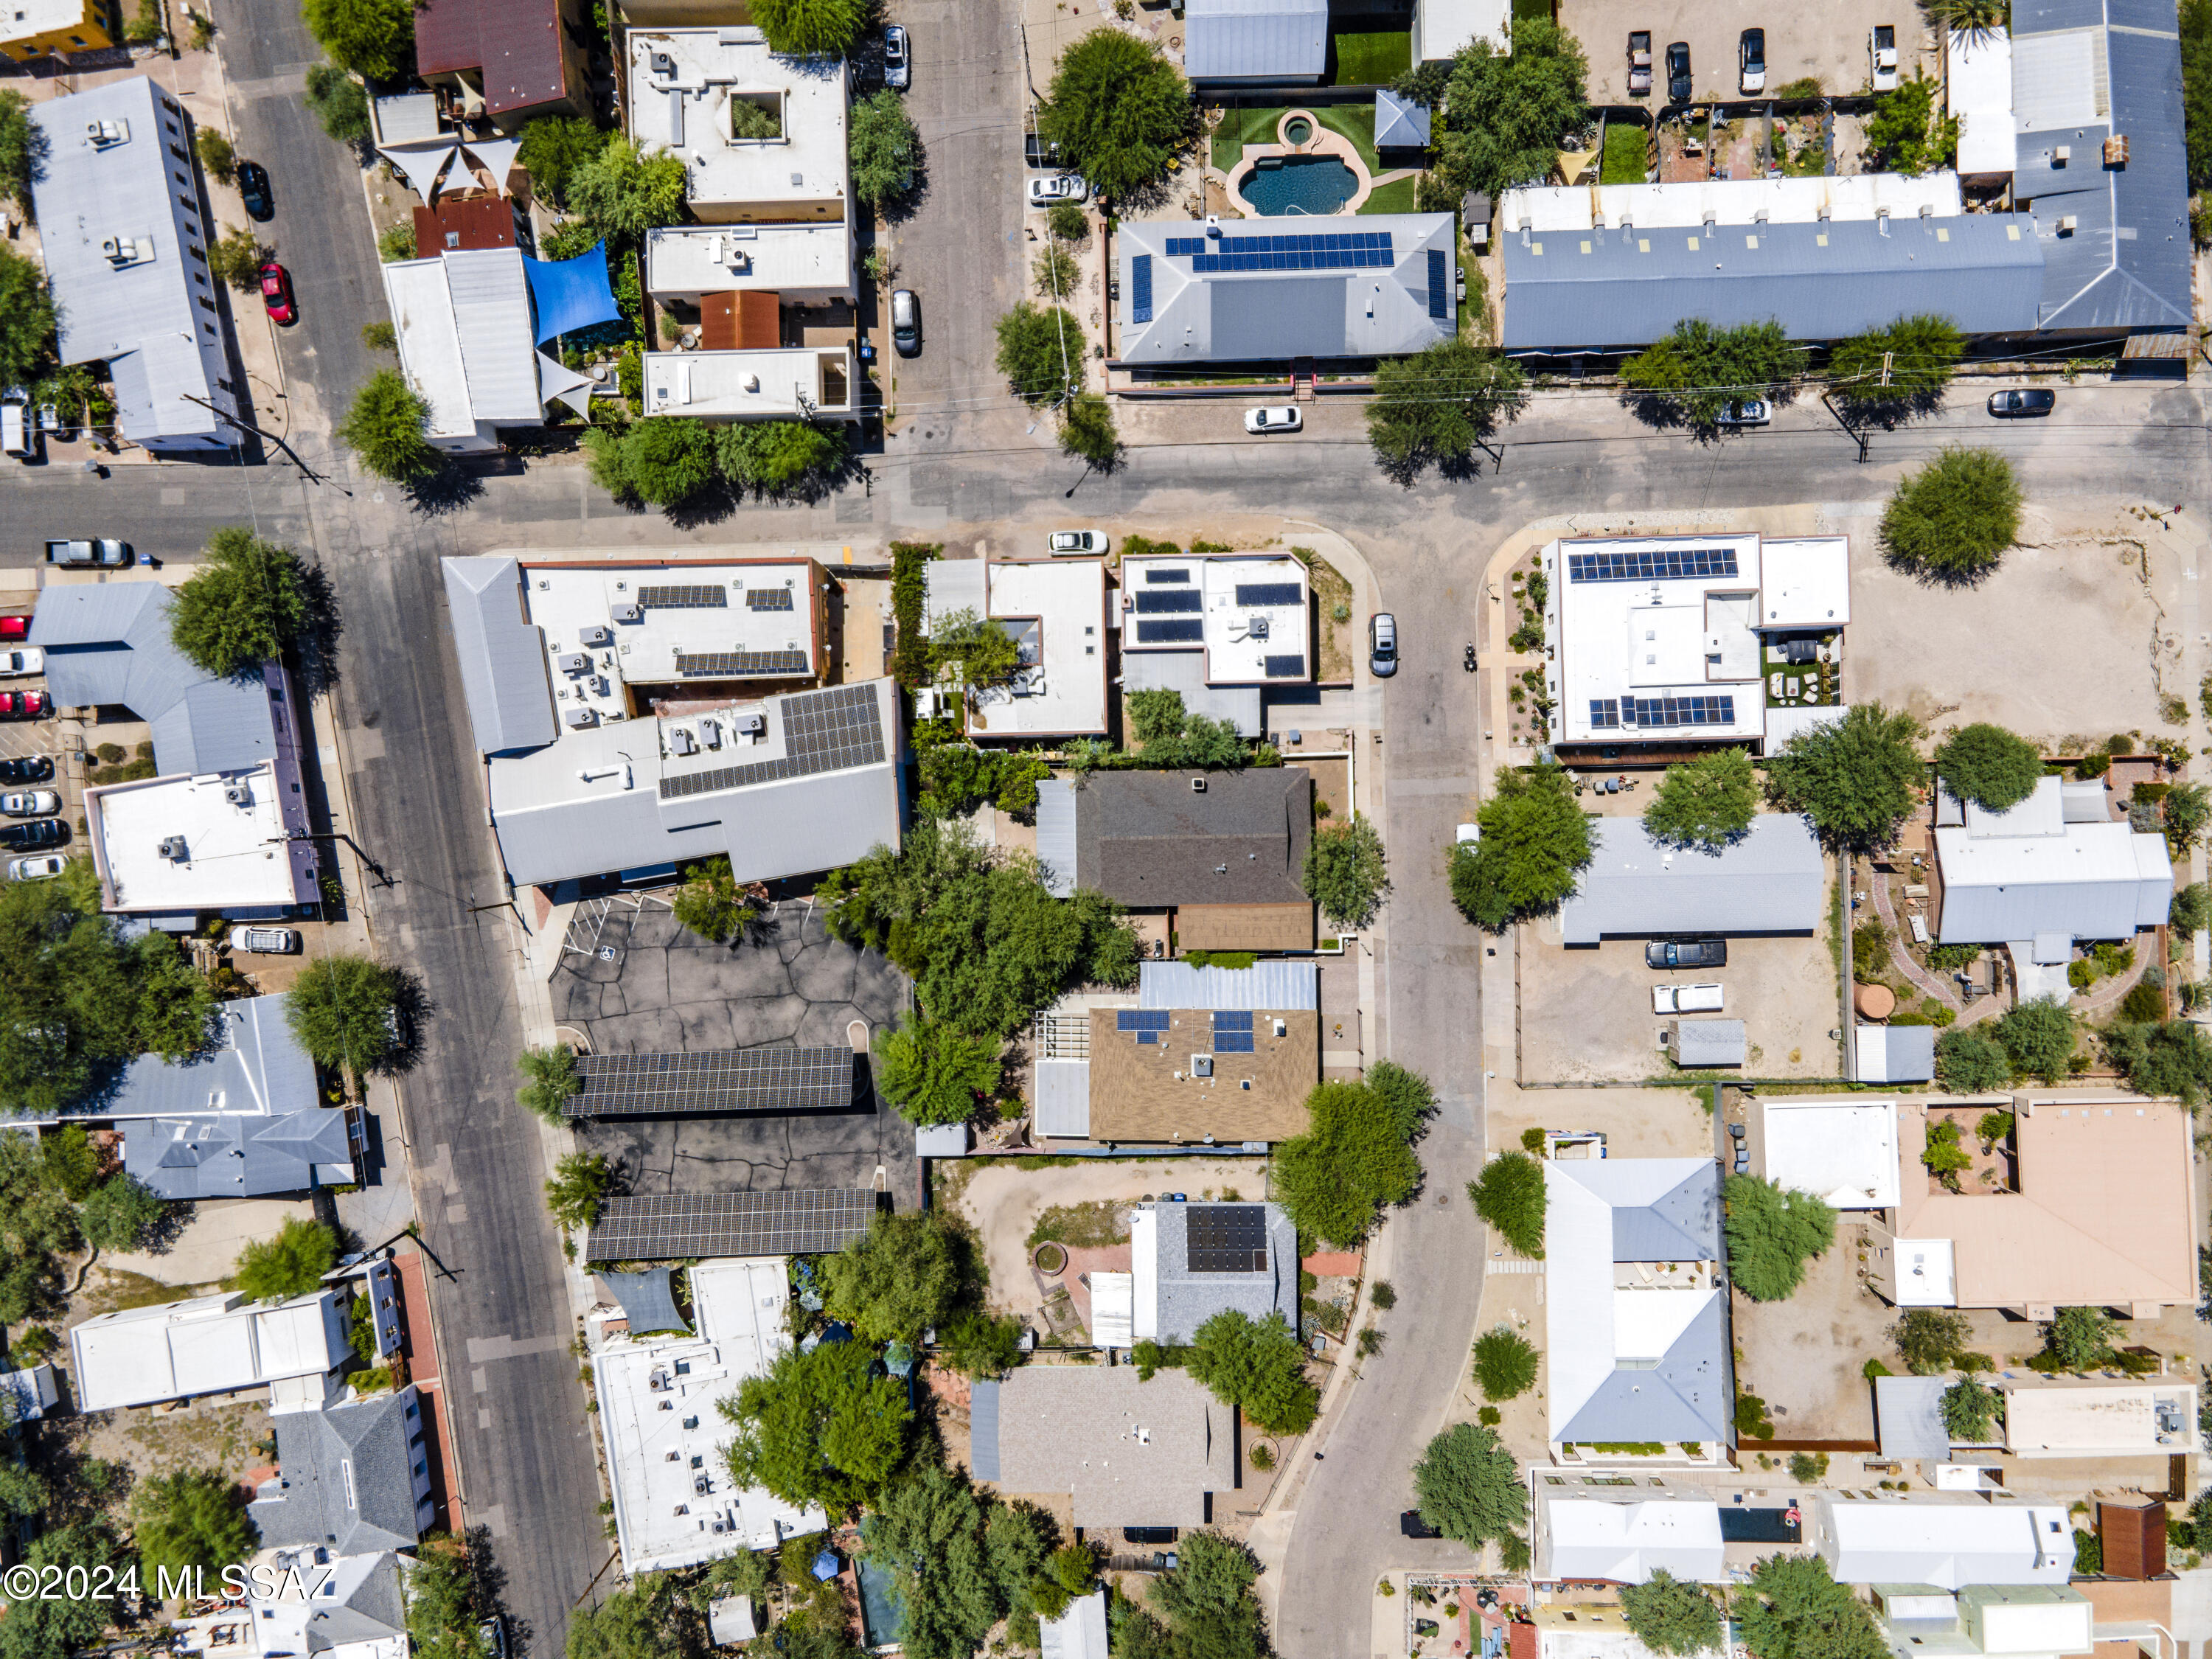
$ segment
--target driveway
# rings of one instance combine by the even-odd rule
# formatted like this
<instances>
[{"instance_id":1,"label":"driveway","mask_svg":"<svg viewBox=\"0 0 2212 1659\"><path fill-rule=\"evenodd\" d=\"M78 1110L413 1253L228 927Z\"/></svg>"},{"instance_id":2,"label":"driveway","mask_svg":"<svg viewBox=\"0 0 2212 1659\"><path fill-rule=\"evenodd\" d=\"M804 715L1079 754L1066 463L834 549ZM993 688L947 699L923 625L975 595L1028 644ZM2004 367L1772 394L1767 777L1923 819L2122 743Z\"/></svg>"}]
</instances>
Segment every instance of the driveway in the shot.
<instances>
[{"instance_id":1,"label":"driveway","mask_svg":"<svg viewBox=\"0 0 2212 1659\"><path fill-rule=\"evenodd\" d=\"M1827 96L1857 94L1870 79L1869 31L1877 23L1895 26L1901 77L1909 79L1922 61L1919 45L1923 28L1917 9L1893 0L1826 8L1772 7L1758 0L1561 0L1559 22L1582 43L1589 60L1589 96L1593 106L1632 103L1658 108L1668 103L1665 52L1669 42L1682 41L1690 46L1695 98L1741 100L1738 48L1741 30L1756 26L1765 29L1768 94L1802 77L1816 77ZM1626 91L1627 36L1633 30L1650 31L1654 59L1652 94L1631 100Z\"/></svg>"}]
</instances>

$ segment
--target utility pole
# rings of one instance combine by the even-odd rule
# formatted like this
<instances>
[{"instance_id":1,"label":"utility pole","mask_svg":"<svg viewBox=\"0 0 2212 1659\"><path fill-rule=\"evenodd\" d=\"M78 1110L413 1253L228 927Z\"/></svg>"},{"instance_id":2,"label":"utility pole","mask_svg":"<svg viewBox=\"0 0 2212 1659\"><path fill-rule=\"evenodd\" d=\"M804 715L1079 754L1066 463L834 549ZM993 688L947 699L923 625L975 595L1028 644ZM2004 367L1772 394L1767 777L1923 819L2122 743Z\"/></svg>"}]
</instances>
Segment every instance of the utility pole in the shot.
<instances>
[{"instance_id":1,"label":"utility pole","mask_svg":"<svg viewBox=\"0 0 2212 1659\"><path fill-rule=\"evenodd\" d=\"M228 412L208 400L185 393L179 393L185 399L209 410L220 418L241 429L252 432L273 443L291 459L310 481L319 484L323 481L283 438Z\"/></svg>"}]
</instances>

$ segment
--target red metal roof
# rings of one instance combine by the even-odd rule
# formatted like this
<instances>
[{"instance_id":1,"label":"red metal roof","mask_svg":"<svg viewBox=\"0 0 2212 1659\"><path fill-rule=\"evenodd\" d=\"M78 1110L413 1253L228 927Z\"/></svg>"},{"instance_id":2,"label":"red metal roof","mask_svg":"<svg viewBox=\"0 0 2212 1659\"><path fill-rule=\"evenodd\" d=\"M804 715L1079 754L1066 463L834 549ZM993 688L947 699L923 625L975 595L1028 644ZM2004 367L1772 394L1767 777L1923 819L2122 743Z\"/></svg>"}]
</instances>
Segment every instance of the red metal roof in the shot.
<instances>
[{"instance_id":1,"label":"red metal roof","mask_svg":"<svg viewBox=\"0 0 2212 1659\"><path fill-rule=\"evenodd\" d=\"M475 70L480 73L488 112L495 115L563 99L566 95L559 0L428 0L415 15L417 71L428 74Z\"/></svg>"}]
</instances>

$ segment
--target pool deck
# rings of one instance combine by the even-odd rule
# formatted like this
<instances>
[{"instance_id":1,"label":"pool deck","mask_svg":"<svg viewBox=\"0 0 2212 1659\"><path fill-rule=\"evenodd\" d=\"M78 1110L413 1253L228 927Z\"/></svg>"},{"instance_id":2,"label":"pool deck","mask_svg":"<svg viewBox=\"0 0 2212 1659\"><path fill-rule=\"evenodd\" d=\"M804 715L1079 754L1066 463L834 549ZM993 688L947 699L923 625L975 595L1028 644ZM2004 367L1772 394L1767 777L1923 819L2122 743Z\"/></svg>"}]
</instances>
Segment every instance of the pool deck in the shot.
<instances>
[{"instance_id":1,"label":"pool deck","mask_svg":"<svg viewBox=\"0 0 2212 1659\"><path fill-rule=\"evenodd\" d=\"M1325 126L1309 110L1287 109L1277 125L1277 143L1243 145L1236 166L1227 173L1208 166L1206 176L1218 184L1231 204L1247 217L1271 217L1246 199L1238 185L1238 179L1251 173L1255 162L1266 158L1328 158L1340 161L1358 181L1354 192L1330 216L1356 216L1376 187L1416 174L1418 168L1397 168L1370 175L1356 146L1349 139ZM1289 143L1285 131L1294 119L1309 124L1311 134L1303 143Z\"/></svg>"}]
</instances>

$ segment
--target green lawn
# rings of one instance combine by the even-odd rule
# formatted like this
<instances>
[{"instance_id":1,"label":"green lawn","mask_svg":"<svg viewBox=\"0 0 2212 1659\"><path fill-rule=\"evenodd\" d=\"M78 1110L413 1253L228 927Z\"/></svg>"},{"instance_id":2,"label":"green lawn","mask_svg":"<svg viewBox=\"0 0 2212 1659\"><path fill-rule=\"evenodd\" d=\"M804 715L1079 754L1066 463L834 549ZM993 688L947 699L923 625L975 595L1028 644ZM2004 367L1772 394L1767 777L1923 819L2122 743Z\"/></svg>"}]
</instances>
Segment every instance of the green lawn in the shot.
<instances>
[{"instance_id":1,"label":"green lawn","mask_svg":"<svg viewBox=\"0 0 2212 1659\"><path fill-rule=\"evenodd\" d=\"M1417 179L1411 176L1374 187L1358 211L1361 215L1376 214L1410 214L1415 211Z\"/></svg>"},{"instance_id":2,"label":"green lawn","mask_svg":"<svg viewBox=\"0 0 2212 1659\"><path fill-rule=\"evenodd\" d=\"M1389 85L1411 68L1411 42L1409 31L1343 33L1333 35L1334 83L1340 86Z\"/></svg>"},{"instance_id":3,"label":"green lawn","mask_svg":"<svg viewBox=\"0 0 2212 1659\"><path fill-rule=\"evenodd\" d=\"M1229 110L1211 141L1212 166L1224 173L1234 173L1245 144L1275 143L1279 120L1291 106ZM1311 111L1320 124L1351 141L1370 174L1383 171L1373 143L1374 110L1371 102L1317 107Z\"/></svg>"},{"instance_id":4,"label":"green lawn","mask_svg":"<svg viewBox=\"0 0 2212 1659\"><path fill-rule=\"evenodd\" d=\"M1640 184L1646 181L1649 130L1639 125L1626 122L1607 124L1605 129L1601 182L1605 185Z\"/></svg>"}]
</instances>

